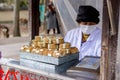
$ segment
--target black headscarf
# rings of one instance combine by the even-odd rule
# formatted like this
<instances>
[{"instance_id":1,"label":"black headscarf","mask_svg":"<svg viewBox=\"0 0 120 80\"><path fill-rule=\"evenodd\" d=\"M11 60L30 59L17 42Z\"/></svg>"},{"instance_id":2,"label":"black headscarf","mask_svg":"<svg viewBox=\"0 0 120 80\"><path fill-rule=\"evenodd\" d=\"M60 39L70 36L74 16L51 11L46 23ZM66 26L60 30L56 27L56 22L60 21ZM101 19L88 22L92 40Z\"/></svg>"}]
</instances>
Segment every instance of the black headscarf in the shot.
<instances>
[{"instance_id":1,"label":"black headscarf","mask_svg":"<svg viewBox=\"0 0 120 80\"><path fill-rule=\"evenodd\" d=\"M94 7L90 6L80 6L78 12L76 20L78 23L83 22L93 22L98 23L99 21L99 17L98 19L99 14L99 10L98 12Z\"/></svg>"}]
</instances>

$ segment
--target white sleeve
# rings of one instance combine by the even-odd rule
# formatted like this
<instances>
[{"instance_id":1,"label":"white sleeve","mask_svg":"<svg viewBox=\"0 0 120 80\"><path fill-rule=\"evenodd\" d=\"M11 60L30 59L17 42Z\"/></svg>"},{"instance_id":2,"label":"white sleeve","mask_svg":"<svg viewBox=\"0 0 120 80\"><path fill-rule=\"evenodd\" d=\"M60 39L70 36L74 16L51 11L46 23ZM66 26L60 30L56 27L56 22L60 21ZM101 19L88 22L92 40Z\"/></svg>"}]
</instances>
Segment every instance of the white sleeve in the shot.
<instances>
[{"instance_id":1,"label":"white sleeve","mask_svg":"<svg viewBox=\"0 0 120 80\"><path fill-rule=\"evenodd\" d=\"M65 43L66 42L70 42L70 34L71 36L70 32L67 32L67 33L64 38Z\"/></svg>"},{"instance_id":2,"label":"white sleeve","mask_svg":"<svg viewBox=\"0 0 120 80\"><path fill-rule=\"evenodd\" d=\"M97 45L98 45L96 52L96 55L100 57L101 55L101 41L100 39Z\"/></svg>"},{"instance_id":3,"label":"white sleeve","mask_svg":"<svg viewBox=\"0 0 120 80\"><path fill-rule=\"evenodd\" d=\"M100 58L101 54L101 47L100 45L97 51L97 56L99 56Z\"/></svg>"}]
</instances>

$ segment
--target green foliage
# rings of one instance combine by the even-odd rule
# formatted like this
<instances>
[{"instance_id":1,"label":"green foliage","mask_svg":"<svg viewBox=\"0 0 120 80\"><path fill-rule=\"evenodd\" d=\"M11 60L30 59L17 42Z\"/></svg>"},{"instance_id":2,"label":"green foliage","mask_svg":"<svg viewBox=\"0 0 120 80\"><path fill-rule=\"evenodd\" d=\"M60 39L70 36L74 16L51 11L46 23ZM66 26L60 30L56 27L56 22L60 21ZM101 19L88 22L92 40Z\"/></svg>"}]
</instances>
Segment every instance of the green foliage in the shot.
<instances>
[{"instance_id":1,"label":"green foliage","mask_svg":"<svg viewBox=\"0 0 120 80\"><path fill-rule=\"evenodd\" d=\"M45 0L40 0L40 5L44 4Z\"/></svg>"},{"instance_id":2,"label":"green foliage","mask_svg":"<svg viewBox=\"0 0 120 80\"><path fill-rule=\"evenodd\" d=\"M12 4L14 1L15 0L6 0L8 4Z\"/></svg>"},{"instance_id":3,"label":"green foliage","mask_svg":"<svg viewBox=\"0 0 120 80\"><path fill-rule=\"evenodd\" d=\"M20 9L27 9L28 7L28 0L20 0ZM9 4L9 5L14 3L14 0L0 0L0 3L5 3Z\"/></svg>"},{"instance_id":4,"label":"green foliage","mask_svg":"<svg viewBox=\"0 0 120 80\"><path fill-rule=\"evenodd\" d=\"M5 3L12 4L14 0L0 0L0 3Z\"/></svg>"},{"instance_id":5,"label":"green foliage","mask_svg":"<svg viewBox=\"0 0 120 80\"><path fill-rule=\"evenodd\" d=\"M4 3L6 1L4 0L0 0L0 3Z\"/></svg>"},{"instance_id":6,"label":"green foliage","mask_svg":"<svg viewBox=\"0 0 120 80\"><path fill-rule=\"evenodd\" d=\"M23 9L27 9L28 7L28 0L20 0L20 8Z\"/></svg>"}]
</instances>

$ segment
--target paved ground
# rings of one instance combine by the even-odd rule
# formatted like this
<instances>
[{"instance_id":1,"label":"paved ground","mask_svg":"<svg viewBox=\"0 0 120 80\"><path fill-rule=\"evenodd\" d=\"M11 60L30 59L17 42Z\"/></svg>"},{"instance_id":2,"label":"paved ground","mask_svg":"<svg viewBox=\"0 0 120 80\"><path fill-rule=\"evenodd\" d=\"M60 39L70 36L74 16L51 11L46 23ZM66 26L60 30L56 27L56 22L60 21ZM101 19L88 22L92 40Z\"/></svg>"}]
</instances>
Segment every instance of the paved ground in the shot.
<instances>
[{"instance_id":1,"label":"paved ground","mask_svg":"<svg viewBox=\"0 0 120 80\"><path fill-rule=\"evenodd\" d=\"M7 21L5 20L9 21L13 21L14 17L13 18L14 12L12 11L0 11L0 21ZM28 11L27 10L23 10L21 11L20 12L20 18L24 18L28 19Z\"/></svg>"},{"instance_id":2,"label":"paved ground","mask_svg":"<svg viewBox=\"0 0 120 80\"><path fill-rule=\"evenodd\" d=\"M2 54L2 57L10 58L19 59L19 51L21 47L21 46L26 45L30 44L29 43L29 39L26 39L28 37L23 38L19 39L21 38L16 38L12 39L14 38L7 40L2 42L4 43L0 44L0 50ZM18 41L13 41L16 40ZM1 40L0 39L0 41L1 41ZM6 43L6 41L7 41L7 42Z\"/></svg>"}]
</instances>

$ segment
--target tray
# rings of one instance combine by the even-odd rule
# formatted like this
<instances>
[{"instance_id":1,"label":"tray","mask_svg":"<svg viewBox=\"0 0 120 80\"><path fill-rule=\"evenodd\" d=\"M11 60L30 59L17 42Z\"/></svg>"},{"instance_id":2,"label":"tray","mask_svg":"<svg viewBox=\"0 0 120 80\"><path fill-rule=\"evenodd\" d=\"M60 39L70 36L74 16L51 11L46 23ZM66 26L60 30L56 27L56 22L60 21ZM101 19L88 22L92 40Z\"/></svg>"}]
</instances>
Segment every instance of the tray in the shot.
<instances>
[{"instance_id":1,"label":"tray","mask_svg":"<svg viewBox=\"0 0 120 80\"><path fill-rule=\"evenodd\" d=\"M60 73L64 72L69 68L79 62L77 61L79 60L74 60L64 63L60 65L56 65L44 63L36 61L29 60L25 59L20 59L20 65L25 66L31 68L35 69L33 68L38 69L45 71L55 73Z\"/></svg>"},{"instance_id":2,"label":"tray","mask_svg":"<svg viewBox=\"0 0 120 80\"><path fill-rule=\"evenodd\" d=\"M23 59L28 59L29 60L42 62L50 64L59 65L64 63L67 62L77 59L79 59L79 53L69 55L62 57L58 58L47 56L37 54L33 54L25 52L20 52L20 58Z\"/></svg>"}]
</instances>

